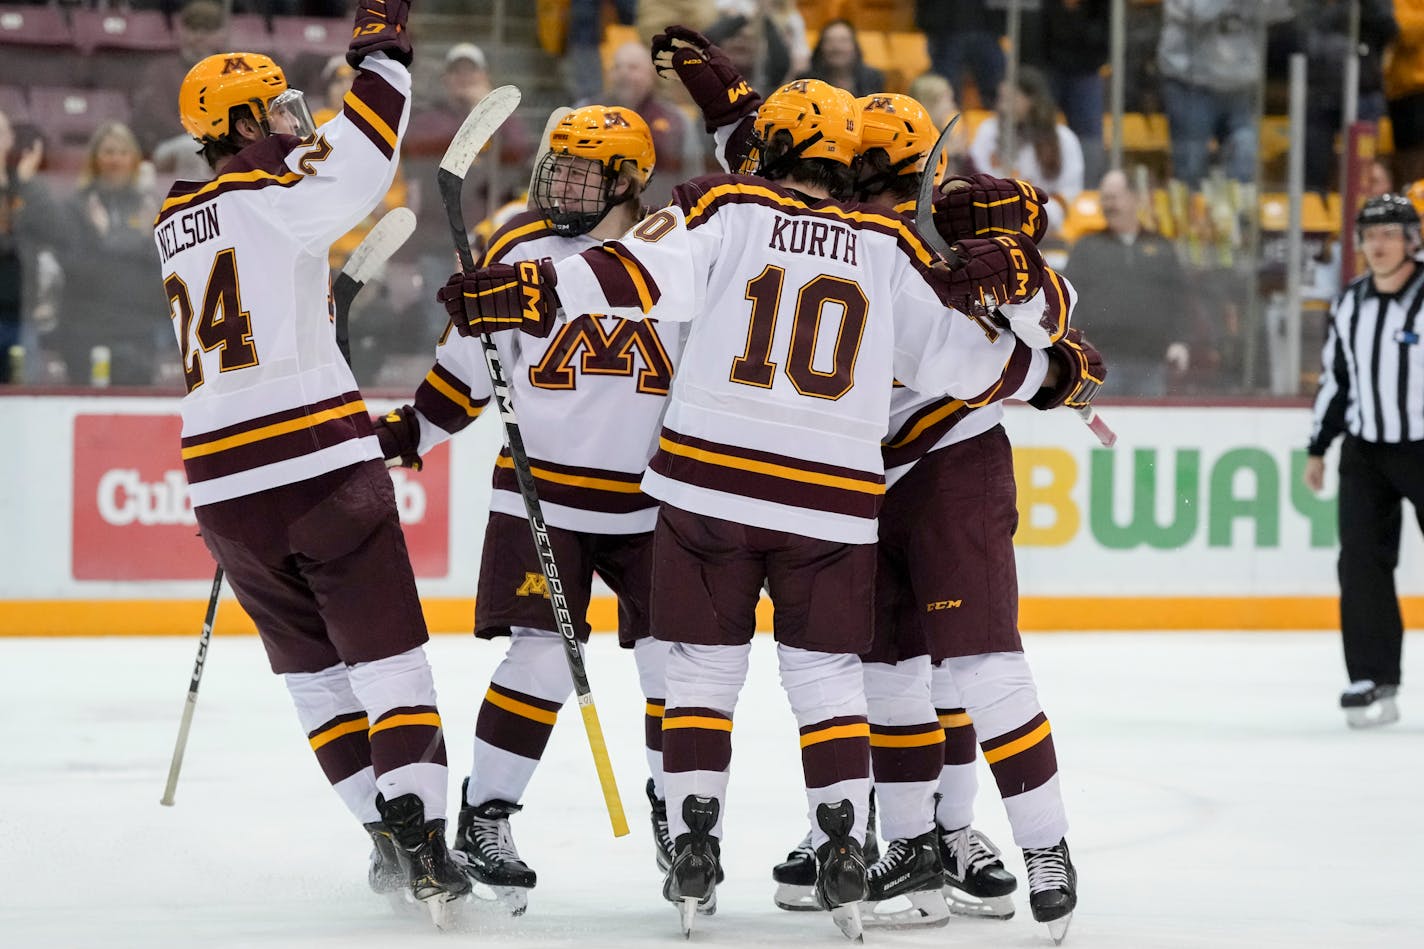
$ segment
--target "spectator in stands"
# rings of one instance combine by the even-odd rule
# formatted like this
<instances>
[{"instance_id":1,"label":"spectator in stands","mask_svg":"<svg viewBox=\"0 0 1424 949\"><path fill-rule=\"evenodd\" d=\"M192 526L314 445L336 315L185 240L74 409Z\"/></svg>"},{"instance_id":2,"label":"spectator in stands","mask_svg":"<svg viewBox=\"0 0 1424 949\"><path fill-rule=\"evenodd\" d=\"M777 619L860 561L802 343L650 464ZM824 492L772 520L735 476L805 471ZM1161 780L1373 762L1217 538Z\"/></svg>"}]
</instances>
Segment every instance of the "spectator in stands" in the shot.
<instances>
[{"instance_id":1,"label":"spectator in stands","mask_svg":"<svg viewBox=\"0 0 1424 949\"><path fill-rule=\"evenodd\" d=\"M960 113L952 84L942 76L935 73L925 73L918 77L910 84L908 95L924 107L938 128L942 130L954 116ZM972 175L978 172L969 156L967 129L962 119L946 145L947 167L943 176Z\"/></svg>"},{"instance_id":2,"label":"spectator in stands","mask_svg":"<svg viewBox=\"0 0 1424 949\"><path fill-rule=\"evenodd\" d=\"M970 156L979 170L996 176L1024 178L1044 189L1054 200L1048 206L1051 234L1060 227L1066 215L1067 205L1082 191L1084 184L1083 155L1077 136L1057 119L1058 108L1043 74L1032 67L1024 66L1017 73L1016 90L1000 89L998 112L981 123L970 147ZM1011 159L1005 152L1006 116L1011 116L1014 124L1014 154Z\"/></svg>"},{"instance_id":3,"label":"spectator in stands","mask_svg":"<svg viewBox=\"0 0 1424 949\"><path fill-rule=\"evenodd\" d=\"M1251 5L1234 0L1163 0L1163 20L1157 54L1163 104L1170 127L1173 175L1195 189L1206 175L1212 138L1225 154L1225 174L1239 181L1253 181L1257 169L1257 88L1264 78L1263 34L1268 25L1291 16L1291 0L1261 0Z\"/></svg>"},{"instance_id":4,"label":"spectator in stands","mask_svg":"<svg viewBox=\"0 0 1424 949\"><path fill-rule=\"evenodd\" d=\"M706 29L705 35L722 49L753 89L777 89L791 74L791 53L781 31L769 16L747 16L736 14L721 17Z\"/></svg>"},{"instance_id":5,"label":"spectator in stands","mask_svg":"<svg viewBox=\"0 0 1424 949\"><path fill-rule=\"evenodd\" d=\"M570 101L578 102L587 101L596 96L603 78L600 48L604 37L605 25L603 20L604 0L569 0L566 18L563 61L565 86ZM638 9L638 0L613 0L618 24L633 25Z\"/></svg>"},{"instance_id":6,"label":"spectator in stands","mask_svg":"<svg viewBox=\"0 0 1424 949\"><path fill-rule=\"evenodd\" d=\"M0 384L13 383L11 348L19 346L33 357L36 350L36 335L27 318L32 304L38 246L35 224L50 216L48 193L36 176L43 158L43 143L38 139L23 150L15 150L15 135L7 116L0 111Z\"/></svg>"},{"instance_id":7,"label":"spectator in stands","mask_svg":"<svg viewBox=\"0 0 1424 949\"><path fill-rule=\"evenodd\" d=\"M1098 181L1106 169L1103 135L1104 96L1102 71L1107 63L1111 8L1110 0L1040 0L1037 12L1025 11L1020 55L1023 62L1041 68L1070 129L1077 135L1084 157L1085 181Z\"/></svg>"},{"instance_id":8,"label":"spectator in stands","mask_svg":"<svg viewBox=\"0 0 1424 949\"><path fill-rule=\"evenodd\" d=\"M1385 114L1382 65L1385 48L1398 32L1391 0L1359 0L1359 50L1350 49L1348 21L1353 0L1297 0L1296 14L1275 36L1283 56L1297 51L1307 55L1305 174L1306 187L1323 193L1337 189L1340 181L1333 165L1335 136L1341 131L1343 88L1346 61L1352 56L1359 58L1357 116L1361 120L1375 120Z\"/></svg>"},{"instance_id":9,"label":"spectator in stands","mask_svg":"<svg viewBox=\"0 0 1424 949\"><path fill-rule=\"evenodd\" d=\"M848 20L838 19L828 22L823 28L811 55L811 65L804 77L819 79L846 90L858 98L885 90L884 73L865 63L854 26Z\"/></svg>"},{"instance_id":10,"label":"spectator in stands","mask_svg":"<svg viewBox=\"0 0 1424 949\"><path fill-rule=\"evenodd\" d=\"M1412 0L1394 0L1394 17L1399 31L1386 52L1384 67L1384 89L1393 132L1394 150L1393 168L1395 180L1404 183L1424 178L1424 5Z\"/></svg>"},{"instance_id":11,"label":"spectator in stands","mask_svg":"<svg viewBox=\"0 0 1424 949\"><path fill-rule=\"evenodd\" d=\"M179 136L191 147L192 141L178 123L173 105L177 90L191 67L203 58L229 49L227 16L223 4L214 0L189 0L179 11L173 22L178 49L170 53L156 54L134 93L132 115L135 133L145 154L152 154L164 140ZM209 176L203 173L198 180Z\"/></svg>"},{"instance_id":12,"label":"spectator in stands","mask_svg":"<svg viewBox=\"0 0 1424 949\"><path fill-rule=\"evenodd\" d=\"M64 292L55 341L68 367L71 383L89 379L91 347L108 346L111 356L111 381L117 385L150 385L154 380L159 353L168 352L157 344L169 335L168 307L161 283L153 277L160 270L157 248L153 238L153 221L160 207L134 133L125 124L105 121L91 137L76 191L57 220L61 229L52 236L65 274Z\"/></svg>"},{"instance_id":13,"label":"spectator in stands","mask_svg":"<svg viewBox=\"0 0 1424 949\"><path fill-rule=\"evenodd\" d=\"M657 159L656 172L643 192L645 204L659 208L670 199L672 188L684 180L702 172L687 173L687 149L695 144L689 142L688 121L681 111L657 95L657 78L647 46L636 42L629 42L615 50L608 73L607 85L596 101L600 104L625 107L644 117L650 129ZM579 106L594 104L582 101Z\"/></svg>"},{"instance_id":14,"label":"spectator in stands","mask_svg":"<svg viewBox=\"0 0 1424 949\"><path fill-rule=\"evenodd\" d=\"M1073 322L1100 342L1104 356L1112 362L1113 393L1131 396L1162 396L1167 390L1169 361L1180 372L1187 368L1188 347L1180 341L1186 328L1182 302L1189 298L1187 282L1171 241L1143 227L1141 203L1122 170L1112 170L1103 177L1099 191L1106 230L1084 235L1074 244L1064 271L1080 295Z\"/></svg>"},{"instance_id":15,"label":"spectator in stands","mask_svg":"<svg viewBox=\"0 0 1424 949\"><path fill-rule=\"evenodd\" d=\"M639 37L645 48L649 47L653 36L662 31L667 25L678 24L702 31L718 18L717 0L636 0L636 26Z\"/></svg>"},{"instance_id":16,"label":"spectator in stands","mask_svg":"<svg viewBox=\"0 0 1424 949\"><path fill-rule=\"evenodd\" d=\"M802 75L810 68L811 52L805 20L794 0L764 0L768 17L777 29L788 50L789 58L789 66L785 75Z\"/></svg>"},{"instance_id":17,"label":"spectator in stands","mask_svg":"<svg viewBox=\"0 0 1424 949\"><path fill-rule=\"evenodd\" d=\"M919 29L926 35L932 70L963 90L966 73L971 74L983 109L995 109L999 89L1005 74L1005 58L999 40L1005 29L1004 5L986 0L916 0L915 20Z\"/></svg>"}]
</instances>

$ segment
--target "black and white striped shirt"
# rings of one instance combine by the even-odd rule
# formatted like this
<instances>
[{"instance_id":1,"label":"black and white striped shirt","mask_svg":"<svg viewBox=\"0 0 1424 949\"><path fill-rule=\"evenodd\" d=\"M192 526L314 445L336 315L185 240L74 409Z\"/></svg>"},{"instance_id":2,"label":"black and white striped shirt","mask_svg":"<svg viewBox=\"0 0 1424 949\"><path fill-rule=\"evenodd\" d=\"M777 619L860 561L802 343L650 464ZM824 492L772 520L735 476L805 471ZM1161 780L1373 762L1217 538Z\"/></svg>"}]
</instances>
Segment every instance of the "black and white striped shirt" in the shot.
<instances>
[{"instance_id":1,"label":"black and white striped shirt","mask_svg":"<svg viewBox=\"0 0 1424 949\"><path fill-rule=\"evenodd\" d=\"M1424 301L1424 263L1417 263L1415 272L1397 294L1378 294L1369 273L1351 283L1330 308L1323 351L1320 387L1315 400L1313 423L1308 450L1311 455L1321 455L1342 431L1367 441L1393 443L1424 440Z\"/></svg>"}]
</instances>

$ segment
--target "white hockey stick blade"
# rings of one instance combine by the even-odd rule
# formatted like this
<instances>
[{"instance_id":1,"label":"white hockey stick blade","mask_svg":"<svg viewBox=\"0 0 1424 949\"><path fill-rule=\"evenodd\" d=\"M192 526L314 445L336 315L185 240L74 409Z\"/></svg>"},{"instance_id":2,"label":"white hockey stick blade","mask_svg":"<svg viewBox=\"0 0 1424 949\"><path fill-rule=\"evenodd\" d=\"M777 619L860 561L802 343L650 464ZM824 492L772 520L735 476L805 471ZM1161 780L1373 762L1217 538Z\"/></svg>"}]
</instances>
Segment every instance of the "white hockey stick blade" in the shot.
<instances>
[{"instance_id":1,"label":"white hockey stick blade","mask_svg":"<svg viewBox=\"0 0 1424 949\"><path fill-rule=\"evenodd\" d=\"M416 216L409 208L398 207L385 214L372 228L346 261L340 272L359 284L367 283L377 274L384 263L401 247L414 231L416 224Z\"/></svg>"},{"instance_id":2,"label":"white hockey stick blade","mask_svg":"<svg viewBox=\"0 0 1424 949\"><path fill-rule=\"evenodd\" d=\"M551 112L547 121L535 155L533 160L530 180L526 193L532 197L540 166L548 152L550 136L553 131L563 119L575 110L561 105Z\"/></svg>"},{"instance_id":3,"label":"white hockey stick blade","mask_svg":"<svg viewBox=\"0 0 1424 949\"><path fill-rule=\"evenodd\" d=\"M439 169L463 179L476 157L505 120L515 111L521 100L520 90L514 85L505 85L494 89L476 104L453 137L440 163Z\"/></svg>"}]
</instances>

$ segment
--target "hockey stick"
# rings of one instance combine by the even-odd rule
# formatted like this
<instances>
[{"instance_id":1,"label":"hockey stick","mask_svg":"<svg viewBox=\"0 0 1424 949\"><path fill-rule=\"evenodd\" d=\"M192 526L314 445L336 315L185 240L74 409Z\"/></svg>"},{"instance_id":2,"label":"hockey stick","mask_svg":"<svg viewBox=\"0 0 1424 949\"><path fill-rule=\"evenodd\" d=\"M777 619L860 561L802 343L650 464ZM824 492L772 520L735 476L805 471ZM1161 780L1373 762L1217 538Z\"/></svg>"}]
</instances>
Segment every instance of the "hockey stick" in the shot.
<instances>
[{"instance_id":1,"label":"hockey stick","mask_svg":"<svg viewBox=\"0 0 1424 949\"><path fill-rule=\"evenodd\" d=\"M915 228L923 242L946 260L952 269L960 266L960 260L933 224L933 193L936 186L935 175L940 159L947 147L951 134L959 119L957 114L946 126L928 155L916 202L915 219ZM1097 414L1092 405L1083 405L1073 409L1105 447L1112 447L1116 441L1117 435Z\"/></svg>"},{"instance_id":2,"label":"hockey stick","mask_svg":"<svg viewBox=\"0 0 1424 949\"><path fill-rule=\"evenodd\" d=\"M216 568L189 689L186 698L174 751L163 796L160 801L162 805L171 807L174 803L174 796L195 708L208 647L210 642L224 575L224 569L220 565Z\"/></svg>"},{"instance_id":3,"label":"hockey stick","mask_svg":"<svg viewBox=\"0 0 1424 949\"><path fill-rule=\"evenodd\" d=\"M498 352L491 335L481 334L480 339L496 402L552 607L554 623L561 638L599 780L615 837L627 835L629 830L591 691L580 645L577 638L518 423L509 396L509 388ZM470 272L475 266L463 214L461 195L466 174L484 145L520 102L520 92L515 86L497 87L475 106L453 138L441 162L437 175L438 189L448 217L452 237L462 269Z\"/></svg>"},{"instance_id":4,"label":"hockey stick","mask_svg":"<svg viewBox=\"0 0 1424 949\"><path fill-rule=\"evenodd\" d=\"M349 345L349 310L356 295L413 232L416 222L414 213L406 207L399 207L391 210L376 223L350 255L332 284L332 290L335 312L335 333L337 344L348 366L351 361Z\"/></svg>"},{"instance_id":5,"label":"hockey stick","mask_svg":"<svg viewBox=\"0 0 1424 949\"><path fill-rule=\"evenodd\" d=\"M332 290L336 339L344 359L350 364L349 344L347 330L350 307L357 293L414 231L415 214L402 206L392 210L382 217L354 250L333 282ZM224 569L218 564L215 572L194 668L164 792L160 804L173 807L177 783L188 738L222 587Z\"/></svg>"}]
</instances>

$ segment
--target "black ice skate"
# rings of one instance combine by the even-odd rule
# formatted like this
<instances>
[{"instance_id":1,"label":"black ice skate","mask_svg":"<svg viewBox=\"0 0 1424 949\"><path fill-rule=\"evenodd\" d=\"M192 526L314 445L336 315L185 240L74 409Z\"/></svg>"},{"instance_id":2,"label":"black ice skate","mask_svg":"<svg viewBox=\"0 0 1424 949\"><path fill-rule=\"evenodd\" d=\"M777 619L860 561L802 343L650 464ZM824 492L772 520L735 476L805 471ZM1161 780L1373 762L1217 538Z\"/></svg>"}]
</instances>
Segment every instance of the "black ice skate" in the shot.
<instances>
[{"instance_id":1,"label":"black ice skate","mask_svg":"<svg viewBox=\"0 0 1424 949\"><path fill-rule=\"evenodd\" d=\"M663 886L663 897L679 907L683 935L690 938L696 915L712 915L716 908L716 885L724 879L720 863L720 841L711 835L719 814L719 802L714 798L687 795L682 804L683 819L689 831L678 836L674 845L674 856Z\"/></svg>"},{"instance_id":2,"label":"black ice skate","mask_svg":"<svg viewBox=\"0 0 1424 949\"><path fill-rule=\"evenodd\" d=\"M1348 725L1352 728L1366 728L1390 724L1399 720L1399 712L1395 701L1398 685L1378 685L1371 680L1359 680L1354 682L1340 695L1340 707L1345 710Z\"/></svg>"},{"instance_id":3,"label":"black ice skate","mask_svg":"<svg viewBox=\"0 0 1424 949\"><path fill-rule=\"evenodd\" d=\"M823 803L816 807L817 824L829 839L817 849L818 871L815 890L819 906L831 911L833 920L844 935L855 942L863 942L863 926L861 916L861 902L866 896L866 868L861 843L853 836L854 808L848 799L833 805Z\"/></svg>"},{"instance_id":4,"label":"black ice skate","mask_svg":"<svg viewBox=\"0 0 1424 949\"><path fill-rule=\"evenodd\" d=\"M816 901L815 887L817 871L816 856L811 844L811 836L809 832L796 847L788 853L786 860L774 866L772 876L777 885L773 900L779 908L790 911L819 911L823 908ZM864 859L867 864L875 863L879 856L879 847L876 835L876 804L873 790L871 791L866 840L863 850Z\"/></svg>"},{"instance_id":5,"label":"black ice skate","mask_svg":"<svg viewBox=\"0 0 1424 949\"><path fill-rule=\"evenodd\" d=\"M868 866L866 908L863 914L866 927L901 928L940 926L948 922L950 912L942 893L944 877L936 831L932 830L914 838L890 840L881 858Z\"/></svg>"},{"instance_id":6,"label":"black ice skate","mask_svg":"<svg viewBox=\"0 0 1424 949\"><path fill-rule=\"evenodd\" d=\"M477 897L496 900L515 916L522 915L528 907L528 891L536 885L537 875L521 858L512 839L508 817L522 809L520 805L496 799L477 805L463 804L459 813L455 847L458 859L462 860L462 868L471 881L481 885L474 890ZM462 786L462 803L466 800Z\"/></svg>"},{"instance_id":7,"label":"black ice skate","mask_svg":"<svg viewBox=\"0 0 1424 949\"><path fill-rule=\"evenodd\" d=\"M408 888L407 892L410 898L425 905L437 927L447 929L455 922L455 902L470 892L470 883L451 858L444 836L446 823L443 818L426 820L424 804L416 794L405 794L388 801L378 793L376 807L392 837Z\"/></svg>"},{"instance_id":8,"label":"black ice skate","mask_svg":"<svg viewBox=\"0 0 1424 949\"><path fill-rule=\"evenodd\" d=\"M1011 894L1017 889L1017 880L1004 866L998 850L984 834L968 826L955 830L939 828L940 854L944 869L943 895L952 913L958 915L1008 920L1014 916L1015 910Z\"/></svg>"},{"instance_id":9,"label":"black ice skate","mask_svg":"<svg viewBox=\"0 0 1424 949\"><path fill-rule=\"evenodd\" d=\"M372 891L379 895L400 894L406 882L405 872L402 867L397 846L389 829L383 821L376 821L363 825L370 836L373 844L368 866L368 882Z\"/></svg>"},{"instance_id":10,"label":"black ice skate","mask_svg":"<svg viewBox=\"0 0 1424 949\"><path fill-rule=\"evenodd\" d=\"M1076 872L1071 861L1066 840L1060 840L1058 844L1044 848L1027 849L1023 851L1028 877L1031 910L1036 921L1046 923L1056 944L1061 944L1066 934L1076 903Z\"/></svg>"},{"instance_id":11,"label":"black ice skate","mask_svg":"<svg viewBox=\"0 0 1424 949\"><path fill-rule=\"evenodd\" d=\"M665 873L671 866L673 851L673 845L668 827L666 800L656 797L654 781L651 777L644 788L650 804L650 818L656 851L656 861L659 870Z\"/></svg>"}]
</instances>

